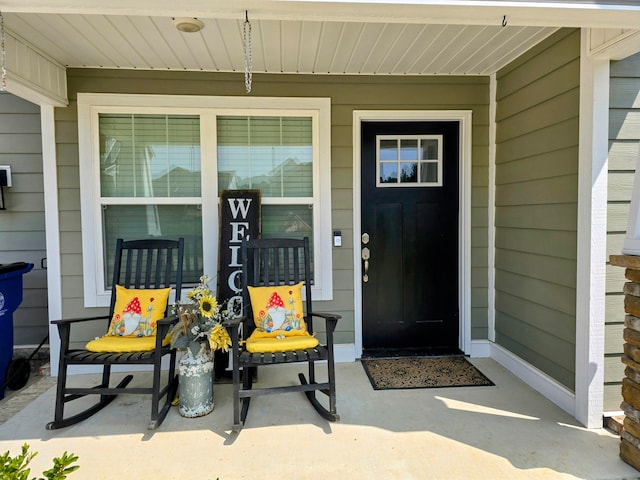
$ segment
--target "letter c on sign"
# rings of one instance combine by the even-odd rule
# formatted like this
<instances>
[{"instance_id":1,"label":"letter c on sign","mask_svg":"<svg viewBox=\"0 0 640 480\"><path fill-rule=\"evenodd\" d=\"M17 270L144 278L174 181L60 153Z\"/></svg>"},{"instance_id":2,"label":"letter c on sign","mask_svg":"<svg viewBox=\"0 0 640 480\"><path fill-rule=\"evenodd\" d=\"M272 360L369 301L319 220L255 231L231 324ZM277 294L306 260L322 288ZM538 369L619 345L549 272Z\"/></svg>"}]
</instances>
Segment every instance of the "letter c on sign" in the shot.
<instances>
[{"instance_id":1,"label":"letter c on sign","mask_svg":"<svg viewBox=\"0 0 640 480\"><path fill-rule=\"evenodd\" d=\"M241 285L241 281L240 276L242 272L240 271L242 270L236 270L229 275L228 280L228 287L235 292L238 293L242 290Z\"/></svg>"}]
</instances>

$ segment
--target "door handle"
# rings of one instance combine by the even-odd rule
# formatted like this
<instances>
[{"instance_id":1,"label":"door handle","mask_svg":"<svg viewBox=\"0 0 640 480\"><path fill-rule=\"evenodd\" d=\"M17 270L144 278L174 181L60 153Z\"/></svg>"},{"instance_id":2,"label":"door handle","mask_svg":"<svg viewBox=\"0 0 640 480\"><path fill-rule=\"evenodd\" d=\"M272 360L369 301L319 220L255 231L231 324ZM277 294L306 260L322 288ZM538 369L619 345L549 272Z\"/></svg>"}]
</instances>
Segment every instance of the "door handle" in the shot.
<instances>
[{"instance_id":1,"label":"door handle","mask_svg":"<svg viewBox=\"0 0 640 480\"><path fill-rule=\"evenodd\" d=\"M363 282L368 282L368 272L370 255L370 251L368 247L363 247L361 253L361 257L364 262Z\"/></svg>"}]
</instances>

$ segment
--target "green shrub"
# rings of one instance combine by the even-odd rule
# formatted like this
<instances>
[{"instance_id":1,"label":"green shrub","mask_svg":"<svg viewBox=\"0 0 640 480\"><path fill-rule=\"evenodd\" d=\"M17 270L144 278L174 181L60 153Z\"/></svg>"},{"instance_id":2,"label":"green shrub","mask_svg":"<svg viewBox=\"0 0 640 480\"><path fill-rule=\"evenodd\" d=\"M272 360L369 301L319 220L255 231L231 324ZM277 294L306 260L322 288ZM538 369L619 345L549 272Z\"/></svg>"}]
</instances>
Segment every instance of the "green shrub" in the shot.
<instances>
[{"instance_id":1,"label":"green shrub","mask_svg":"<svg viewBox=\"0 0 640 480\"><path fill-rule=\"evenodd\" d=\"M25 443L22 447L22 453L15 457L11 457L9 451L0 456L0 480L29 480L30 468L27 467L31 461L37 454L37 452L29 452L29 445ZM44 477L37 478L33 477L31 480L62 480L66 479L68 475L80 467L77 465L71 466L71 464L77 461L78 457L65 451L61 457L57 457L53 459L53 467L43 472Z\"/></svg>"}]
</instances>

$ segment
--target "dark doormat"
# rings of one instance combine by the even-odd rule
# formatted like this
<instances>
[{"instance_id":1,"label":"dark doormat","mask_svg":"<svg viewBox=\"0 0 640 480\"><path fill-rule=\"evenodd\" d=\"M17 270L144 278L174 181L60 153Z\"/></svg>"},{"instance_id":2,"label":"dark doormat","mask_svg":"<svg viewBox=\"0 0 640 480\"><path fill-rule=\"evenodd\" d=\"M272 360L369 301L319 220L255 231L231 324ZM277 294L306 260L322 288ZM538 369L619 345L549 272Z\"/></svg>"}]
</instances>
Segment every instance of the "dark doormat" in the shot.
<instances>
[{"instance_id":1,"label":"dark doormat","mask_svg":"<svg viewBox=\"0 0 640 480\"><path fill-rule=\"evenodd\" d=\"M364 359L361 362L374 390L454 387L471 386L491 386L495 384L483 374L464 357L457 356L453 357L417 357L381 359Z\"/></svg>"}]
</instances>

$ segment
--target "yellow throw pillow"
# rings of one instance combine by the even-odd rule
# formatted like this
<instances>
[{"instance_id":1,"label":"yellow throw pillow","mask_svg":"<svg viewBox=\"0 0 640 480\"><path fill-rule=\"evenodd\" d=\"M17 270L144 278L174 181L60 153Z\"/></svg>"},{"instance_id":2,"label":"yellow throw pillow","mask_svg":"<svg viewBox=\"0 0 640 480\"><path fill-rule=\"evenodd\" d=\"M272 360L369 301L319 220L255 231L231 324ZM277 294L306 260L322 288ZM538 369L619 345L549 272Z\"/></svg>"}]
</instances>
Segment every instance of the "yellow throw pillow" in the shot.
<instances>
[{"instance_id":1,"label":"yellow throw pillow","mask_svg":"<svg viewBox=\"0 0 640 480\"><path fill-rule=\"evenodd\" d=\"M128 289L116 284L116 299L114 313L107 334L113 336L136 337L152 336L156 334L156 322L164 317L171 288L157 289Z\"/></svg>"},{"instance_id":2,"label":"yellow throw pillow","mask_svg":"<svg viewBox=\"0 0 640 480\"><path fill-rule=\"evenodd\" d=\"M278 338L269 338L261 337L256 329L246 341L246 350L253 353L270 353L303 350L316 347L319 343L318 339L308 334Z\"/></svg>"},{"instance_id":3,"label":"yellow throw pillow","mask_svg":"<svg viewBox=\"0 0 640 480\"><path fill-rule=\"evenodd\" d=\"M106 335L102 337L92 340L86 344L85 349L94 352L127 352L150 351L155 349L156 336L134 337L122 337ZM169 345L171 336L167 335L163 341L164 346Z\"/></svg>"},{"instance_id":4,"label":"yellow throw pillow","mask_svg":"<svg viewBox=\"0 0 640 480\"><path fill-rule=\"evenodd\" d=\"M265 338L280 336L295 336L308 334L304 320L304 315L301 290L305 283L301 282L295 285L272 287L248 287L256 328L254 333L258 336Z\"/></svg>"}]
</instances>

